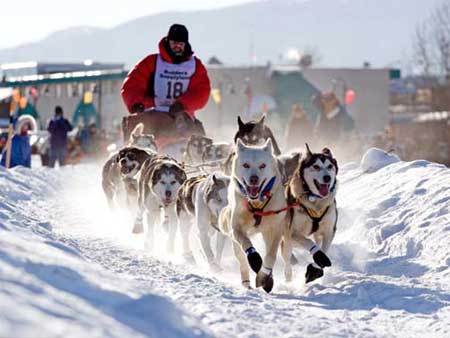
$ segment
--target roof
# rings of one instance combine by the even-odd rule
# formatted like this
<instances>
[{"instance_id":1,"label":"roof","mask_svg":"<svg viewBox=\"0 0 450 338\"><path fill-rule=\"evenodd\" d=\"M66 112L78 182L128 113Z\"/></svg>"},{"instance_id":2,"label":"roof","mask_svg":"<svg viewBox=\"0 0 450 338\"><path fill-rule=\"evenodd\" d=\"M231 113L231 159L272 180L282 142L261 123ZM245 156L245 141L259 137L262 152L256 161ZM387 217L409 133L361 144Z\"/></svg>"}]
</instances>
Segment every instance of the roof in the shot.
<instances>
[{"instance_id":1,"label":"roof","mask_svg":"<svg viewBox=\"0 0 450 338\"><path fill-rule=\"evenodd\" d=\"M123 70L104 70L102 71L97 70L93 71L81 71L60 73L44 74L39 74L7 79L6 81L0 82L0 88L11 87L22 87L42 84L61 83L74 82L91 81L102 80L121 79L125 78L128 72Z\"/></svg>"},{"instance_id":2,"label":"roof","mask_svg":"<svg viewBox=\"0 0 450 338\"><path fill-rule=\"evenodd\" d=\"M22 70L31 69L34 71L33 74L46 74L64 72L86 71L95 70L124 70L124 63L105 63L95 62L91 60L86 60L82 62L63 63L35 62L37 61L21 62L0 64L0 69L6 73L12 70Z\"/></svg>"}]
</instances>

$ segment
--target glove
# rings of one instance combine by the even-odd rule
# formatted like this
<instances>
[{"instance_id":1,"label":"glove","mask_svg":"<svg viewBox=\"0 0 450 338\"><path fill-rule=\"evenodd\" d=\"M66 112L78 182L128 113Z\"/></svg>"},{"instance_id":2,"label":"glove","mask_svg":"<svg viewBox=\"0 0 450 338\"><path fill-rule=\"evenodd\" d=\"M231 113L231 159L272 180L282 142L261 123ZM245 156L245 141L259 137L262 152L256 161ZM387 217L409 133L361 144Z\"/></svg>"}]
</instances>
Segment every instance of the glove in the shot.
<instances>
[{"instance_id":1,"label":"glove","mask_svg":"<svg viewBox=\"0 0 450 338\"><path fill-rule=\"evenodd\" d=\"M170 106L169 111L169 115L174 118L175 118L179 115L182 115L179 113L184 113L184 108L182 104L178 102L176 102Z\"/></svg>"},{"instance_id":2,"label":"glove","mask_svg":"<svg viewBox=\"0 0 450 338\"><path fill-rule=\"evenodd\" d=\"M141 103L137 103L133 104L133 105L131 109L131 113L135 113L140 114L138 113L143 113L145 109L144 105Z\"/></svg>"}]
</instances>

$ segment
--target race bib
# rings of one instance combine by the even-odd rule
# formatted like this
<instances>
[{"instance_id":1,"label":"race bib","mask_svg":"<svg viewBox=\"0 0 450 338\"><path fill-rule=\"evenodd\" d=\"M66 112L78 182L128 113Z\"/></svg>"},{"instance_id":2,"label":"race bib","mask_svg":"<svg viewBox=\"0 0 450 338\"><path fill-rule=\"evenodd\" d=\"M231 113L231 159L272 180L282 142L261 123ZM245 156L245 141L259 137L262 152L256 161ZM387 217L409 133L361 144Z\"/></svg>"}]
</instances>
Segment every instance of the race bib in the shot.
<instances>
[{"instance_id":1,"label":"race bib","mask_svg":"<svg viewBox=\"0 0 450 338\"><path fill-rule=\"evenodd\" d=\"M192 76L195 72L196 64L194 56L182 63L178 64L174 64L166 62L158 54L157 58L154 87L155 93L155 107L168 107L174 103L176 99L186 92Z\"/></svg>"}]
</instances>

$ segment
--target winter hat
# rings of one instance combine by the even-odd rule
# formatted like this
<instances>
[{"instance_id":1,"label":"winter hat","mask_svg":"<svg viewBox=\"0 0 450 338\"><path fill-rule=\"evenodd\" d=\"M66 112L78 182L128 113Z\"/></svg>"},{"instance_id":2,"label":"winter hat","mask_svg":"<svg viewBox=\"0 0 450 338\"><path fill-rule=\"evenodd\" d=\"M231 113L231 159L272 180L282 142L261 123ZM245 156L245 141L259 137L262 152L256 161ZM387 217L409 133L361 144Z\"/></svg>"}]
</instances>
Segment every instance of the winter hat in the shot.
<instances>
[{"instance_id":1,"label":"winter hat","mask_svg":"<svg viewBox=\"0 0 450 338\"><path fill-rule=\"evenodd\" d=\"M170 41L171 40L179 42L183 42L187 43L189 39L189 34L187 29L184 25L178 24L173 24L170 28L167 37Z\"/></svg>"},{"instance_id":2,"label":"winter hat","mask_svg":"<svg viewBox=\"0 0 450 338\"><path fill-rule=\"evenodd\" d=\"M55 114L58 115L63 115L63 110L61 106L56 106L55 109Z\"/></svg>"}]
</instances>

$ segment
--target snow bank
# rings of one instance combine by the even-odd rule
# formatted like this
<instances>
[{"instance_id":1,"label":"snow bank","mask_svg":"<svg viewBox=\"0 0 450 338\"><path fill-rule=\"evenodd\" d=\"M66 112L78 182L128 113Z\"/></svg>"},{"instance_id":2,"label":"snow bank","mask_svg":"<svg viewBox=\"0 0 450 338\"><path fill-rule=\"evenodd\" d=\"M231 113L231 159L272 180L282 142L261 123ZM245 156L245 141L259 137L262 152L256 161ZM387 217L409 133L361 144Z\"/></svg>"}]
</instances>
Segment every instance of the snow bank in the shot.
<instances>
[{"instance_id":1,"label":"snow bank","mask_svg":"<svg viewBox=\"0 0 450 338\"><path fill-rule=\"evenodd\" d=\"M341 166L337 199L340 217L336 237L330 252L333 265L319 281L304 286L305 261L294 268L295 280L284 284L281 257L277 262L274 273L275 287L270 296L260 290L242 291L237 265L229 247L225 259L225 271L217 274L197 267L185 266L164 253L151 256L144 251L142 241L130 234L132 223L109 213L100 186L100 167L83 165L56 170L32 169L0 170L0 336L137 337L159 336L170 337L202 336L235 337L300 336L317 337L332 336L385 337L450 336L450 170L444 166L424 161L404 162L381 159L376 156L367 161L368 167L354 163ZM367 167L378 169L367 173Z\"/></svg>"},{"instance_id":2,"label":"snow bank","mask_svg":"<svg viewBox=\"0 0 450 338\"><path fill-rule=\"evenodd\" d=\"M361 162L361 167L363 171L367 173L374 172L380 169L393 163L399 162L400 158L394 153L389 153L383 150L376 148L369 148L363 156Z\"/></svg>"},{"instance_id":3,"label":"snow bank","mask_svg":"<svg viewBox=\"0 0 450 338\"><path fill-rule=\"evenodd\" d=\"M150 336L171 337L194 337L209 336L196 319L182 311L170 299L151 293L142 293L139 286L131 280L120 278L84 258L77 247L76 243L65 240L52 231L52 224L48 221L47 214L38 212L48 208L46 199L53 195L71 177L72 167L62 171L51 171L43 168L31 171L23 168L16 168L9 172L0 168L0 337L146 337Z\"/></svg>"}]
</instances>

